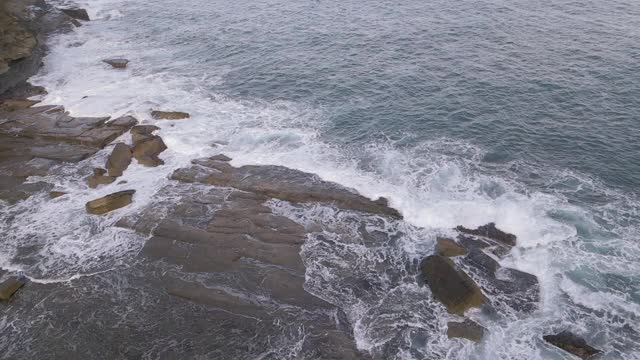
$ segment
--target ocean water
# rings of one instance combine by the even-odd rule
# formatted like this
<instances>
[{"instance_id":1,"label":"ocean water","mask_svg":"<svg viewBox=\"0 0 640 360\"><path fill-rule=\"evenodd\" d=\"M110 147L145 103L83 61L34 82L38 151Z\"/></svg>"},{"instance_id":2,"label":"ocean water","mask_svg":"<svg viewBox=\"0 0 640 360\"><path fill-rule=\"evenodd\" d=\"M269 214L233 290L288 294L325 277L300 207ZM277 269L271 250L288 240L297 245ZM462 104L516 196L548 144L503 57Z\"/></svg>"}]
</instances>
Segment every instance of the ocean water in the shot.
<instances>
[{"instance_id":1,"label":"ocean water","mask_svg":"<svg viewBox=\"0 0 640 360\"><path fill-rule=\"evenodd\" d=\"M393 307L397 314L411 312L413 296L425 290L404 284L378 299L345 298L336 290L349 284L329 264L345 266L347 259L362 264L378 254L355 248L348 254L336 254L311 241L306 244L302 254L307 264L307 289L346 310L353 325L358 347L387 358L562 359L568 355L545 346L540 336L567 328L585 337L593 346L605 350L607 359L640 359L640 20L640 1L415 1L326 1L99 0L82 2L94 20L71 33L53 37L43 71L31 81L48 88L45 104L64 104L73 115L95 116L132 114L144 122L157 124L169 148L162 156L168 165L150 169L133 164L123 177L138 190L135 204L98 220L84 216L84 202L123 187L114 183L94 191L85 190L81 180L59 175L47 179L77 195L46 203L34 198L11 208L0 208L0 216L13 219L4 229L13 239L2 244L1 266L25 272L36 282L65 282L105 271L138 251L142 243L109 226L123 216L134 213L156 197L173 169L187 165L191 159L222 152L234 158L233 164L276 164L304 170L352 188L371 198L385 195L406 220L380 229L404 234L390 254L418 259L431 252L436 234L445 234L458 224L473 228L491 221L518 236L518 246L500 264L536 274L541 283L541 306L534 314L488 319L473 313L490 331L486 339L478 346L436 335L427 341L392 342L376 314ZM173 123L151 120L150 109L188 111L191 119ZM335 218L324 210L310 209L302 214L282 203L272 204L277 211L301 219L316 216ZM20 248L29 245L39 238L37 261L11 262ZM120 56L132 60L127 70L114 70L100 60ZM447 318L395 322L394 326L426 328ZM86 165L103 163L106 150Z\"/></svg>"}]
</instances>

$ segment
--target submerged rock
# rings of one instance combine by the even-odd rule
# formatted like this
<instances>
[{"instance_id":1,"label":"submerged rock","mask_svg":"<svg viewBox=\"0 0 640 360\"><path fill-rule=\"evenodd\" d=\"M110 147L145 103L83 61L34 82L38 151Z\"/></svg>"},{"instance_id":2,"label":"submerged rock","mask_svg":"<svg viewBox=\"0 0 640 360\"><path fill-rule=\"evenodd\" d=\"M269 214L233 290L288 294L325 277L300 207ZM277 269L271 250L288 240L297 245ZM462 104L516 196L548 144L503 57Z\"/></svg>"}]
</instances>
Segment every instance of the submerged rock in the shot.
<instances>
[{"instance_id":1,"label":"submerged rock","mask_svg":"<svg viewBox=\"0 0 640 360\"><path fill-rule=\"evenodd\" d=\"M90 21L90 18L86 10L81 8L68 8L64 9L60 9L63 13L72 18L78 20L86 21Z\"/></svg>"},{"instance_id":2,"label":"submerged rock","mask_svg":"<svg viewBox=\"0 0 640 360\"><path fill-rule=\"evenodd\" d=\"M546 335L542 338L547 342L553 345L577 356L583 359L588 359L602 351L589 346L584 339L568 331L564 331L555 335Z\"/></svg>"},{"instance_id":3,"label":"submerged rock","mask_svg":"<svg viewBox=\"0 0 640 360\"><path fill-rule=\"evenodd\" d=\"M0 299L5 301L10 299L16 291L26 284L25 281L17 277L11 277L0 284Z\"/></svg>"},{"instance_id":4,"label":"submerged rock","mask_svg":"<svg viewBox=\"0 0 640 360\"><path fill-rule=\"evenodd\" d=\"M452 257L465 255L469 252L467 249L457 244L454 240L446 238L437 238L436 251L437 254L447 257Z\"/></svg>"},{"instance_id":5,"label":"submerged rock","mask_svg":"<svg viewBox=\"0 0 640 360\"><path fill-rule=\"evenodd\" d=\"M132 152L131 148L127 145L123 143L117 143L114 148L112 152L108 158L105 166L110 177L120 177L130 164L132 160Z\"/></svg>"},{"instance_id":6,"label":"submerged rock","mask_svg":"<svg viewBox=\"0 0 640 360\"><path fill-rule=\"evenodd\" d=\"M421 266L421 271L435 298L445 305L448 312L455 314L462 315L467 310L474 307L479 307L485 304L485 298L476 283L465 273L461 270L457 269L454 263L448 258L438 255L431 255L424 259Z\"/></svg>"},{"instance_id":7,"label":"submerged rock","mask_svg":"<svg viewBox=\"0 0 640 360\"><path fill-rule=\"evenodd\" d=\"M153 110L151 113L152 117L159 120L161 119L174 120L185 119L190 117L190 114L185 112L179 112L173 111L169 112Z\"/></svg>"},{"instance_id":8,"label":"submerged rock","mask_svg":"<svg viewBox=\"0 0 640 360\"><path fill-rule=\"evenodd\" d=\"M123 207L129 205L132 201L135 190L125 190L108 195L104 197L87 202L85 206L88 213L96 215L101 215L109 212Z\"/></svg>"},{"instance_id":9,"label":"submerged rock","mask_svg":"<svg viewBox=\"0 0 640 360\"><path fill-rule=\"evenodd\" d=\"M477 343L481 341L483 337L486 330L484 327L469 319L467 319L463 322L448 322L447 336L450 338L464 338L473 341Z\"/></svg>"},{"instance_id":10,"label":"submerged rock","mask_svg":"<svg viewBox=\"0 0 640 360\"><path fill-rule=\"evenodd\" d=\"M516 246L516 236L502 231L495 226L495 223L489 223L489 224L481 226L474 230L466 228L462 226L459 226L455 229L466 234L474 235L488 238L509 246Z\"/></svg>"},{"instance_id":11,"label":"submerged rock","mask_svg":"<svg viewBox=\"0 0 640 360\"><path fill-rule=\"evenodd\" d=\"M122 69L127 67L129 61L128 59L120 58L115 58L111 59L106 59L102 61L110 65L114 68Z\"/></svg>"}]
</instances>

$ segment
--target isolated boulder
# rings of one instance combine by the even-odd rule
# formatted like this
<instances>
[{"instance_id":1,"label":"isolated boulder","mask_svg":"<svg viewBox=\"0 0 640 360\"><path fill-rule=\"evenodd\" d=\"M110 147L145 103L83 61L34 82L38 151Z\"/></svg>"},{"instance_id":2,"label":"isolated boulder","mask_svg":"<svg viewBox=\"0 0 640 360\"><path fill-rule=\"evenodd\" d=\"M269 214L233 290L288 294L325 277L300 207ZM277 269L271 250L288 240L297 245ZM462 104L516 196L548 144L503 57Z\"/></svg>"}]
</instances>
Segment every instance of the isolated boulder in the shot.
<instances>
[{"instance_id":1,"label":"isolated boulder","mask_svg":"<svg viewBox=\"0 0 640 360\"><path fill-rule=\"evenodd\" d=\"M447 336L450 338L464 338L473 341L477 343L481 341L483 337L486 330L484 327L469 319L467 319L463 322L448 322Z\"/></svg>"},{"instance_id":2,"label":"isolated boulder","mask_svg":"<svg viewBox=\"0 0 640 360\"><path fill-rule=\"evenodd\" d=\"M101 215L109 212L123 207L129 205L132 201L135 190L127 190L123 191L117 192L98 199L96 199L86 203L85 207L88 213L96 215Z\"/></svg>"},{"instance_id":3,"label":"isolated boulder","mask_svg":"<svg viewBox=\"0 0 640 360\"><path fill-rule=\"evenodd\" d=\"M516 236L512 234L504 232L496 227L494 222L489 224L481 226L476 229L469 229L459 225L456 229L462 233L478 236L485 237L496 241L509 246L516 246Z\"/></svg>"},{"instance_id":4,"label":"isolated boulder","mask_svg":"<svg viewBox=\"0 0 640 360\"><path fill-rule=\"evenodd\" d=\"M480 289L472 279L465 273L461 270L457 269L454 263L449 259L440 255L431 255L424 259L421 266L422 275L430 288L435 298L445 305L448 312L455 314L462 315L468 309L482 306L486 301Z\"/></svg>"},{"instance_id":5,"label":"isolated boulder","mask_svg":"<svg viewBox=\"0 0 640 360\"><path fill-rule=\"evenodd\" d=\"M10 299L13 294L23 286L24 286L26 282L24 280L17 277L11 277L0 284L0 299L5 301Z\"/></svg>"},{"instance_id":6,"label":"isolated boulder","mask_svg":"<svg viewBox=\"0 0 640 360\"><path fill-rule=\"evenodd\" d=\"M140 141L134 145L133 150L133 157L141 164L145 166L152 167L164 164L164 161L157 156L162 152L167 149L167 148L161 137L157 136L153 136L145 140Z\"/></svg>"},{"instance_id":7,"label":"isolated boulder","mask_svg":"<svg viewBox=\"0 0 640 360\"><path fill-rule=\"evenodd\" d=\"M110 59L105 59L102 61L110 65L114 68L122 69L127 67L129 61L128 59L120 58L114 58Z\"/></svg>"},{"instance_id":8,"label":"isolated boulder","mask_svg":"<svg viewBox=\"0 0 640 360\"><path fill-rule=\"evenodd\" d=\"M114 148L112 152L108 158L105 166L110 177L120 177L130 164L132 160L132 152L131 148L127 145L123 143L117 143Z\"/></svg>"},{"instance_id":9,"label":"isolated boulder","mask_svg":"<svg viewBox=\"0 0 640 360\"><path fill-rule=\"evenodd\" d=\"M60 9L63 13L72 18L77 20L86 21L90 21L90 18L86 10L81 8L69 8L65 9Z\"/></svg>"},{"instance_id":10,"label":"isolated boulder","mask_svg":"<svg viewBox=\"0 0 640 360\"><path fill-rule=\"evenodd\" d=\"M547 342L553 345L577 356L583 359L587 359L601 352L601 351L588 345L584 339L568 331L563 331L556 335L546 335L542 338Z\"/></svg>"},{"instance_id":11,"label":"isolated boulder","mask_svg":"<svg viewBox=\"0 0 640 360\"><path fill-rule=\"evenodd\" d=\"M443 256L448 257L452 257L466 255L468 252L468 250L458 244L454 240L447 238L437 238L436 242L436 253Z\"/></svg>"},{"instance_id":12,"label":"isolated boulder","mask_svg":"<svg viewBox=\"0 0 640 360\"><path fill-rule=\"evenodd\" d=\"M174 120L185 119L190 117L190 113L172 111L170 112L160 111L154 110L150 113L154 119L161 119Z\"/></svg>"}]
</instances>

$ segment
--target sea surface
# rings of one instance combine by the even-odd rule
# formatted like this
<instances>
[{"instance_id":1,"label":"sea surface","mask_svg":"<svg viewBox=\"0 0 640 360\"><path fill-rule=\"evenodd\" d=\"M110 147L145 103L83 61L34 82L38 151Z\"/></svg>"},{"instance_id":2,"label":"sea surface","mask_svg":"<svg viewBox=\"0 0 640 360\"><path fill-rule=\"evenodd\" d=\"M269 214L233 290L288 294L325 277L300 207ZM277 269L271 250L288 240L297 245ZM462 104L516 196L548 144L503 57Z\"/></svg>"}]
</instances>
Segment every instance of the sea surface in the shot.
<instances>
[{"instance_id":1,"label":"sea surface","mask_svg":"<svg viewBox=\"0 0 640 360\"><path fill-rule=\"evenodd\" d=\"M640 0L471 1L417 0L233 0L99 0L78 2L87 8L93 20L71 33L53 37L43 71L31 81L48 89L44 103L65 105L72 115L95 116L131 114L151 124L149 109L188 111L193 118L175 123L158 123L169 150L162 155L168 166L152 169L134 166L123 177L138 188L137 202L128 211L132 213L157 196L169 173L194 158L223 152L233 158L233 164L276 164L307 171L352 188L371 198L385 196L403 215L407 223L426 231L404 237L394 250L419 258L431 252L435 235L459 225L474 227L491 222L518 236L518 246L500 264L536 274L541 282L540 310L530 315L483 320L490 333L480 345L442 337L426 342L407 342L389 351L389 338L370 330L377 320L366 317L362 299L333 298L328 290L325 299L347 310L359 348L399 359L569 359L568 355L545 345L540 336L569 328L606 353L604 359L640 359ZM25 272L37 282L66 281L93 274L122 262L141 247L114 230L92 231L117 219L108 217L103 225L86 221L81 205L97 193L81 190L81 181L57 177L58 186L85 194L74 199L77 211L68 204L29 203L34 208L7 229L14 241L1 245L6 255L48 231L59 235L44 242L36 260L17 265L0 255L0 265ZM307 268L307 288L349 286L340 280L324 281L332 266ZM127 70L113 70L101 60L121 56L132 61ZM304 253L324 265L338 260L313 253L313 244L307 244ZM106 194L116 189L115 183L97 191ZM5 218L17 211L4 209ZM392 301L402 306L402 295Z\"/></svg>"}]
</instances>

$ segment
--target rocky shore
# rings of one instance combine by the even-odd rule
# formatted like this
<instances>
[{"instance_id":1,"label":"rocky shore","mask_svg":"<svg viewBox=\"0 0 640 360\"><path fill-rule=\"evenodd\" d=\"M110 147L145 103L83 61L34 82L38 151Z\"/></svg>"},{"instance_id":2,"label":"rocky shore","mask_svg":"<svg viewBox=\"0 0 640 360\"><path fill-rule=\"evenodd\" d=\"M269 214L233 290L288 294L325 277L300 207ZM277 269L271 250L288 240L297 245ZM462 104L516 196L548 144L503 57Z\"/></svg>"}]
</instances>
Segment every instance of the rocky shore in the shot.
<instances>
[{"instance_id":1,"label":"rocky shore","mask_svg":"<svg viewBox=\"0 0 640 360\"><path fill-rule=\"evenodd\" d=\"M280 166L233 166L228 156L222 154L192 160L191 166L175 170L157 198L143 207L138 213L120 218L113 226L138 234L144 242L141 253L115 273L82 278L69 283L30 283L19 273L3 268L0 295L4 307L18 325L1 331L16 344L3 346L2 353L16 359L30 348L29 357L42 358L72 353L79 358L238 358L367 359L393 356L392 345L365 352L356 347L353 318L327 295L307 284L308 270L313 264L305 245L309 242L338 247L335 237L367 247L385 248L392 245L394 236L374 230L381 223L402 222L402 215L386 198L369 199L350 189L308 173ZM85 185L92 190L116 182L134 162L147 167L162 166L166 145L153 124L140 124L132 116L91 118L70 116L61 106L40 106L30 97L46 92L25 82L37 72L46 50L46 36L58 31L71 31L89 18L82 9L58 9L40 0L8 0L0 8L0 182L0 207L11 207L33 196L52 199L68 195L43 179L62 164L78 164L106 148L111 152L102 168L91 169ZM433 307L415 310L427 318L446 312L453 320L437 332L480 343L489 331L477 315L510 317L534 316L540 302L540 286L535 275L499 265L517 243L517 238L490 224L475 229L455 228L455 236L436 238L434 251L420 262L406 260L404 277L424 286L435 300ZM135 203L137 184L130 183L125 190L95 198L85 204L86 216L102 216ZM556 335L539 334L540 339L584 359L600 353L577 336L566 331ZM347 217L344 224L329 223L320 218L290 215L314 207L325 207ZM355 272L353 288L344 290L363 298L385 286ZM149 116L154 119L188 121L189 113L154 110ZM127 59L111 60L114 69L126 67ZM33 331L53 324L62 330ZM389 264L380 261L375 268L382 273ZM53 308L41 309L45 297ZM28 317L34 321L27 326L19 319ZM122 292L108 299L104 292ZM290 213L279 211L282 206L293 209ZM78 165L77 173L89 171ZM38 343L50 350L47 356ZM115 320L110 313L123 315Z\"/></svg>"}]
</instances>

